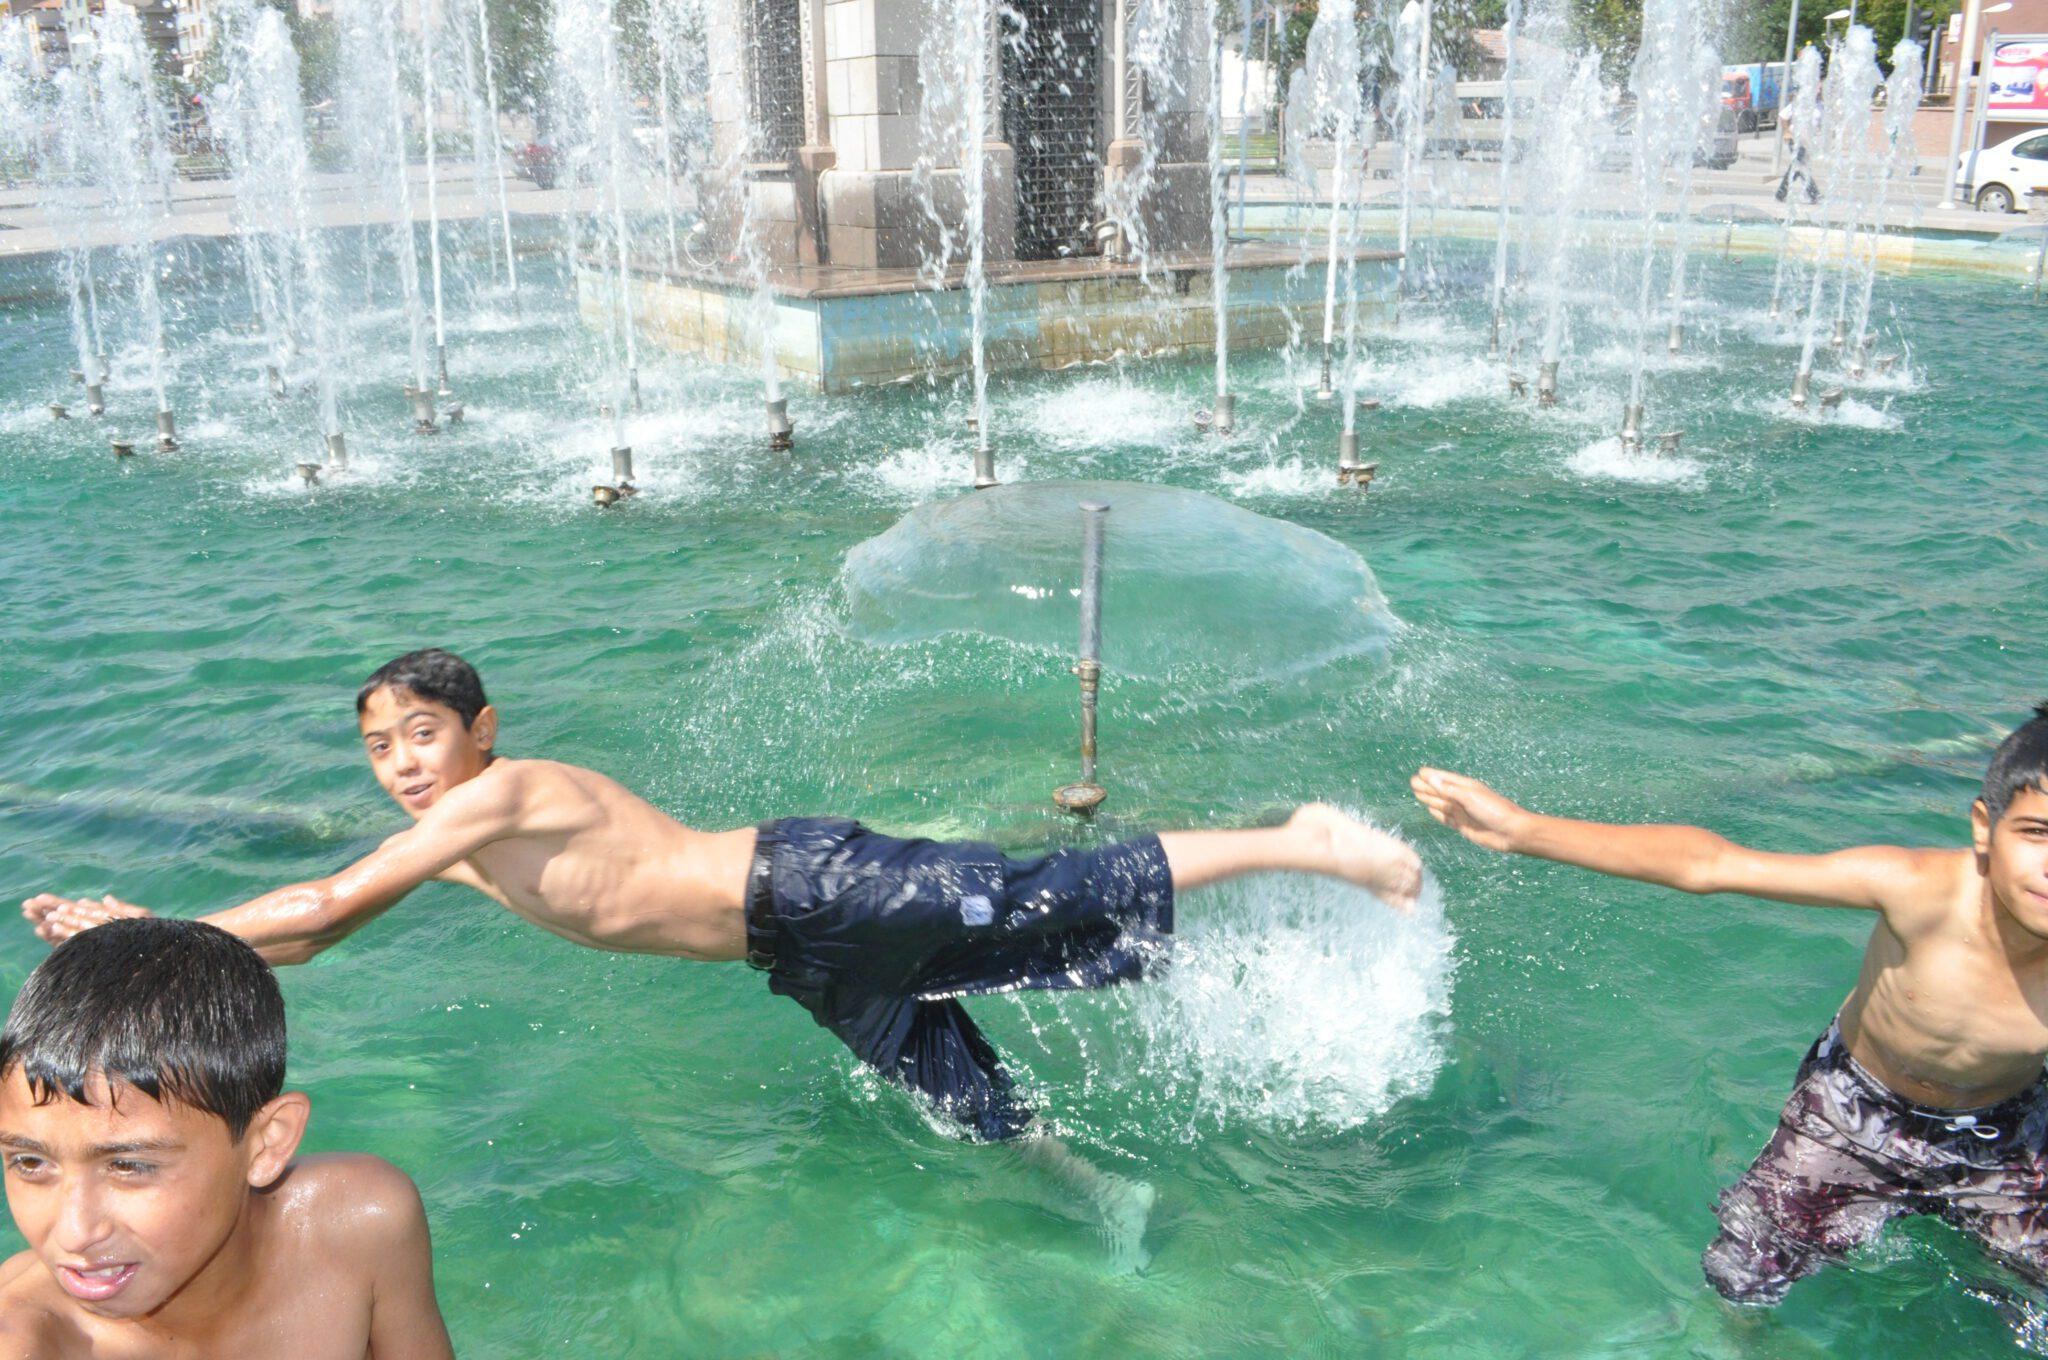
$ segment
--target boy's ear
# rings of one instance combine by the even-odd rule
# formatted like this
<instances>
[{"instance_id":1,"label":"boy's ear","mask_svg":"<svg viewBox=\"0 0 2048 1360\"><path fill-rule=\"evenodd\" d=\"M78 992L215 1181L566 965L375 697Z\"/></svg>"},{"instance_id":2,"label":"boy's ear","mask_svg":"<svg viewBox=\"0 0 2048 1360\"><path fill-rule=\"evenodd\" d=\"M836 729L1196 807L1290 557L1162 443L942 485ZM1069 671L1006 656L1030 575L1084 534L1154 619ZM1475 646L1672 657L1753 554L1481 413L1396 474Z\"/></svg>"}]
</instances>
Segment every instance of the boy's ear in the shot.
<instances>
[{"instance_id":1,"label":"boy's ear","mask_svg":"<svg viewBox=\"0 0 2048 1360\"><path fill-rule=\"evenodd\" d=\"M1972 802L1971 815L1974 851L1980 858L1989 855L1992 827L1987 806L1980 797Z\"/></svg>"},{"instance_id":2,"label":"boy's ear","mask_svg":"<svg viewBox=\"0 0 2048 1360\"><path fill-rule=\"evenodd\" d=\"M252 1187L260 1189L275 1182L283 1173L303 1138L310 1116L310 1099L302 1092L286 1092L266 1104L255 1116L245 1134L245 1140L253 1151L246 1178Z\"/></svg>"},{"instance_id":3,"label":"boy's ear","mask_svg":"<svg viewBox=\"0 0 2048 1360\"><path fill-rule=\"evenodd\" d=\"M470 727L471 732L479 747L488 752L494 745L498 720L493 706L487 705L478 712Z\"/></svg>"}]
</instances>

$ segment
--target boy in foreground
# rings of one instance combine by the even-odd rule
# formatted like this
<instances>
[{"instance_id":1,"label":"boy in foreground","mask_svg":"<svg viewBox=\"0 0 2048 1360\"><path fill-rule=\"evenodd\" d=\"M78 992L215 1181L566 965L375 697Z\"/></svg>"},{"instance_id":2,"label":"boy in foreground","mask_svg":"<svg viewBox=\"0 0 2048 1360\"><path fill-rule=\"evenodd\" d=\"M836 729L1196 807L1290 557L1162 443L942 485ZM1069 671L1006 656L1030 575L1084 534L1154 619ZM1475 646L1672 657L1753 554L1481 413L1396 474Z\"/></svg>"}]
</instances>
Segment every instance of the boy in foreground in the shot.
<instances>
[{"instance_id":1,"label":"boy in foreground","mask_svg":"<svg viewBox=\"0 0 2048 1360\"><path fill-rule=\"evenodd\" d=\"M1414 793L1434 818L1486 849L1534 856L1700 894L1730 892L1803 905L1859 909L1877 913L1858 981L1827 1031L1809 1048L1773 1136L1747 1172L1722 1195L1716 1210L1723 1229L1702 1258L1708 1282L1731 1302L1774 1305L1798 1279L1876 1237L1888 1219L1906 1213L1933 1213L1980 1241L1990 1254L2036 1285L2048 1285L2048 882L2048 704L2000 745L1972 811L1973 843L1968 849L1918 850L1873 846L1809 856L1756 852L1691 826L1600 826L1526 811L1472 778L1425 767L1411 780Z\"/></svg>"},{"instance_id":2,"label":"boy in foreground","mask_svg":"<svg viewBox=\"0 0 2048 1360\"><path fill-rule=\"evenodd\" d=\"M187 920L117 920L62 945L29 976L0 1034L0 1145L9 1211L30 1247L0 1266L0 1360L66 1360L70 1357L288 1357L299 1360L443 1360L453 1355L434 1295L428 1229L417 1191L404 1173L373 1157L339 1154L294 1159L310 1113L306 1096L284 1090L286 1040L283 1002L270 969L246 944L215 928Z\"/></svg>"},{"instance_id":3,"label":"boy in foreground","mask_svg":"<svg viewBox=\"0 0 2048 1360\"><path fill-rule=\"evenodd\" d=\"M272 963L302 962L341 940L431 878L476 889L543 929L589 947L714 962L747 962L882 1075L922 1093L943 1113L986 1140L1017 1139L1033 1122L996 1053L959 1002L961 996L1012 990L1098 987L1139 977L1173 929L1175 893L1263 870L1311 872L1355 883L1405 911L1421 886L1420 860L1404 844L1329 807L1305 805L1280 828L1164 833L1091 850L1009 860L990 844L894 839L842 818L789 818L721 833L689 829L603 775L563 763L495 756L498 721L475 670L454 654L432 648L398 658L373 674L356 697L360 731L375 778L415 823L332 877L286 887L204 919L249 941ZM50 942L144 909L109 898L80 901L44 894L24 902L24 914ZM1056 1167L1095 1197L1122 1236L1141 1226L1150 1191L1106 1202L1104 1182L1063 1159Z\"/></svg>"}]
</instances>

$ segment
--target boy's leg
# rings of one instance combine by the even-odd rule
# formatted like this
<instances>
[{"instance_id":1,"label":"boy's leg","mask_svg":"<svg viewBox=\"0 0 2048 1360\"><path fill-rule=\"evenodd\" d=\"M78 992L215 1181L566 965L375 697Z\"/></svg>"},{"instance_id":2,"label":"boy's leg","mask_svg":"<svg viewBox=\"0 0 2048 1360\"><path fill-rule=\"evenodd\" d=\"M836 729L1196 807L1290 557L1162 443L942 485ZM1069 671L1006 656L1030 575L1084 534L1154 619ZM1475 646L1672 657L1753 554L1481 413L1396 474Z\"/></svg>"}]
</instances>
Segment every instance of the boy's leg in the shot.
<instances>
[{"instance_id":1,"label":"boy's leg","mask_svg":"<svg viewBox=\"0 0 2048 1360\"><path fill-rule=\"evenodd\" d=\"M1809 1049L1771 1139L1742 1177L1721 1194L1715 1210L1723 1229L1702 1258L1706 1280L1730 1302L1767 1305L1781 1301L1793 1283L1875 1237L1889 1219L1907 1208L1924 1168L1900 1128L1906 1104L1866 1078L1851 1060L1834 1026Z\"/></svg>"},{"instance_id":2,"label":"boy's leg","mask_svg":"<svg viewBox=\"0 0 2048 1360\"><path fill-rule=\"evenodd\" d=\"M1943 1216L1979 1242L1990 1256L2039 1289L2048 1289L2048 1083L2039 1083L2031 1090L1979 1115L1969 1126L1951 1129L1944 1141L1958 1162L1966 1163L1958 1182L1948 1189Z\"/></svg>"},{"instance_id":3,"label":"boy's leg","mask_svg":"<svg viewBox=\"0 0 2048 1360\"><path fill-rule=\"evenodd\" d=\"M1168 859L1176 892L1259 872L1304 872L1336 878L1360 886L1400 910L1411 908L1421 885L1421 864L1413 849L1328 805L1310 804L1300 808L1281 826L1271 828L1165 832L1158 837Z\"/></svg>"}]
</instances>

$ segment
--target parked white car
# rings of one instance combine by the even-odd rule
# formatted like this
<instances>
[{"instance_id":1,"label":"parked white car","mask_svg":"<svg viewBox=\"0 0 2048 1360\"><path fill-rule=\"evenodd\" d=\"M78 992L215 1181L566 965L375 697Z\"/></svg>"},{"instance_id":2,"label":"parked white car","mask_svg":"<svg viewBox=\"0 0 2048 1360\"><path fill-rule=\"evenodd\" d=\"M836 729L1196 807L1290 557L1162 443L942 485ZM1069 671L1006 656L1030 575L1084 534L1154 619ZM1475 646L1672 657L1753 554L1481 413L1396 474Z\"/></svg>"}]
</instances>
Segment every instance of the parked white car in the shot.
<instances>
[{"instance_id":1,"label":"parked white car","mask_svg":"<svg viewBox=\"0 0 2048 1360\"><path fill-rule=\"evenodd\" d=\"M1978 153L1973 185L1974 204L1980 211L2011 212L2025 204L2025 194L2033 190L2048 191L2048 128L2037 128L2012 137ZM1955 168L1957 182L1961 183L1969 167L1969 156L1966 152Z\"/></svg>"}]
</instances>

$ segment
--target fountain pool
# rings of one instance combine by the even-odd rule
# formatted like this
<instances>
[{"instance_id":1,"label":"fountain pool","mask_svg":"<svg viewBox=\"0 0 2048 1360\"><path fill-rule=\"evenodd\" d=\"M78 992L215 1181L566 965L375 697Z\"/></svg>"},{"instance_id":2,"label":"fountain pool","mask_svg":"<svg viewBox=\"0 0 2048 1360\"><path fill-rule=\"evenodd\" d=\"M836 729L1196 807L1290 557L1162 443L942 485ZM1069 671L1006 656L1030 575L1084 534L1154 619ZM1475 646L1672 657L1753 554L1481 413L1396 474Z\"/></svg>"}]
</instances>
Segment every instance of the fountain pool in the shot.
<instances>
[{"instance_id":1,"label":"fountain pool","mask_svg":"<svg viewBox=\"0 0 2048 1360\"><path fill-rule=\"evenodd\" d=\"M47 418L69 349L67 300L24 267L0 292L0 883L122 895L188 914L335 867L399 823L369 778L350 723L352 687L389 654L432 642L471 656L504 714L504 747L603 767L701 825L835 810L895 832L988 836L1015 850L1157 824L1249 822L1309 796L1343 802L1415 838L1441 889L1411 924L1352 894L1277 882L1188 898L1182 964L1168 981L1122 993L989 999L975 1010L1077 1147L1159 1190L1143 1273L1114 1276L1088 1221L1007 1156L947 1140L749 972L595 954L549 938L453 889L430 888L286 981L296 1083L314 1094L313 1147L372 1148L415 1173L431 1210L441 1299L462 1354L752 1355L1375 1355L1984 1353L2042 1333L1967 1243L1926 1223L1892 1231L1877 1254L1806 1283L1770 1317L1735 1318L1699 1280L1713 1196L1765 1138L1801 1053L1851 983L1864 921L1671 895L1482 855L1434 829L1404 793L1418 762L1458 765L1533 803L1597 816L1686 819L1789 850L1867 840L1954 842L1992 742L2044 688L2037 373L2017 367L1987 388L1979 355L2031 345L2039 315L2008 289L1935 276L1885 284L1877 307L1914 345L1900 370L1853 385L1840 412L1793 417L1783 396L1797 333L1765 318L1773 262L1699 252L1687 354L1646 360L1656 409L1689 432L1680 455L1617 447L1612 401L1634 362L1623 323L1575 329L1574 379L1555 408L1510 400L1486 349L1486 291L1407 307L1399 335L1364 335L1365 453L1383 466L1367 497L1333 484L1338 410L1298 398L1316 375L1276 354L1235 356L1236 433L1219 439L1186 418L1214 389L1208 358L1020 377L990 390L1008 482L1147 481L1301 526L1367 566L1398 625L1384 645L1228 686L1111 670L1102 697L1103 809L1093 829L1059 819L1046 795L1071 774L1076 700L1065 646L970 629L871 641L853 625L847 559L925 502L964 495L973 442L953 405L911 387L795 403L804 438L793 457L763 446L757 376L664 356L643 365L644 411L623 416L644 489L627 509L591 509L587 487L615 437L571 355L590 351L563 278L522 260L520 305L450 311L470 419L429 440L405 432L406 319L395 292L352 322L337 385L351 468L308 488L290 470L317 438L307 368L278 403L256 375L266 344L226 302L234 257L183 244L168 300L183 452L113 460L109 430L148 431L151 354L115 352L108 422ZM44 950L23 930L0 932L0 985L15 987ZM1175 619L1208 647L1221 615L1194 597ZM1107 650L1138 627L1110 592Z\"/></svg>"}]
</instances>

